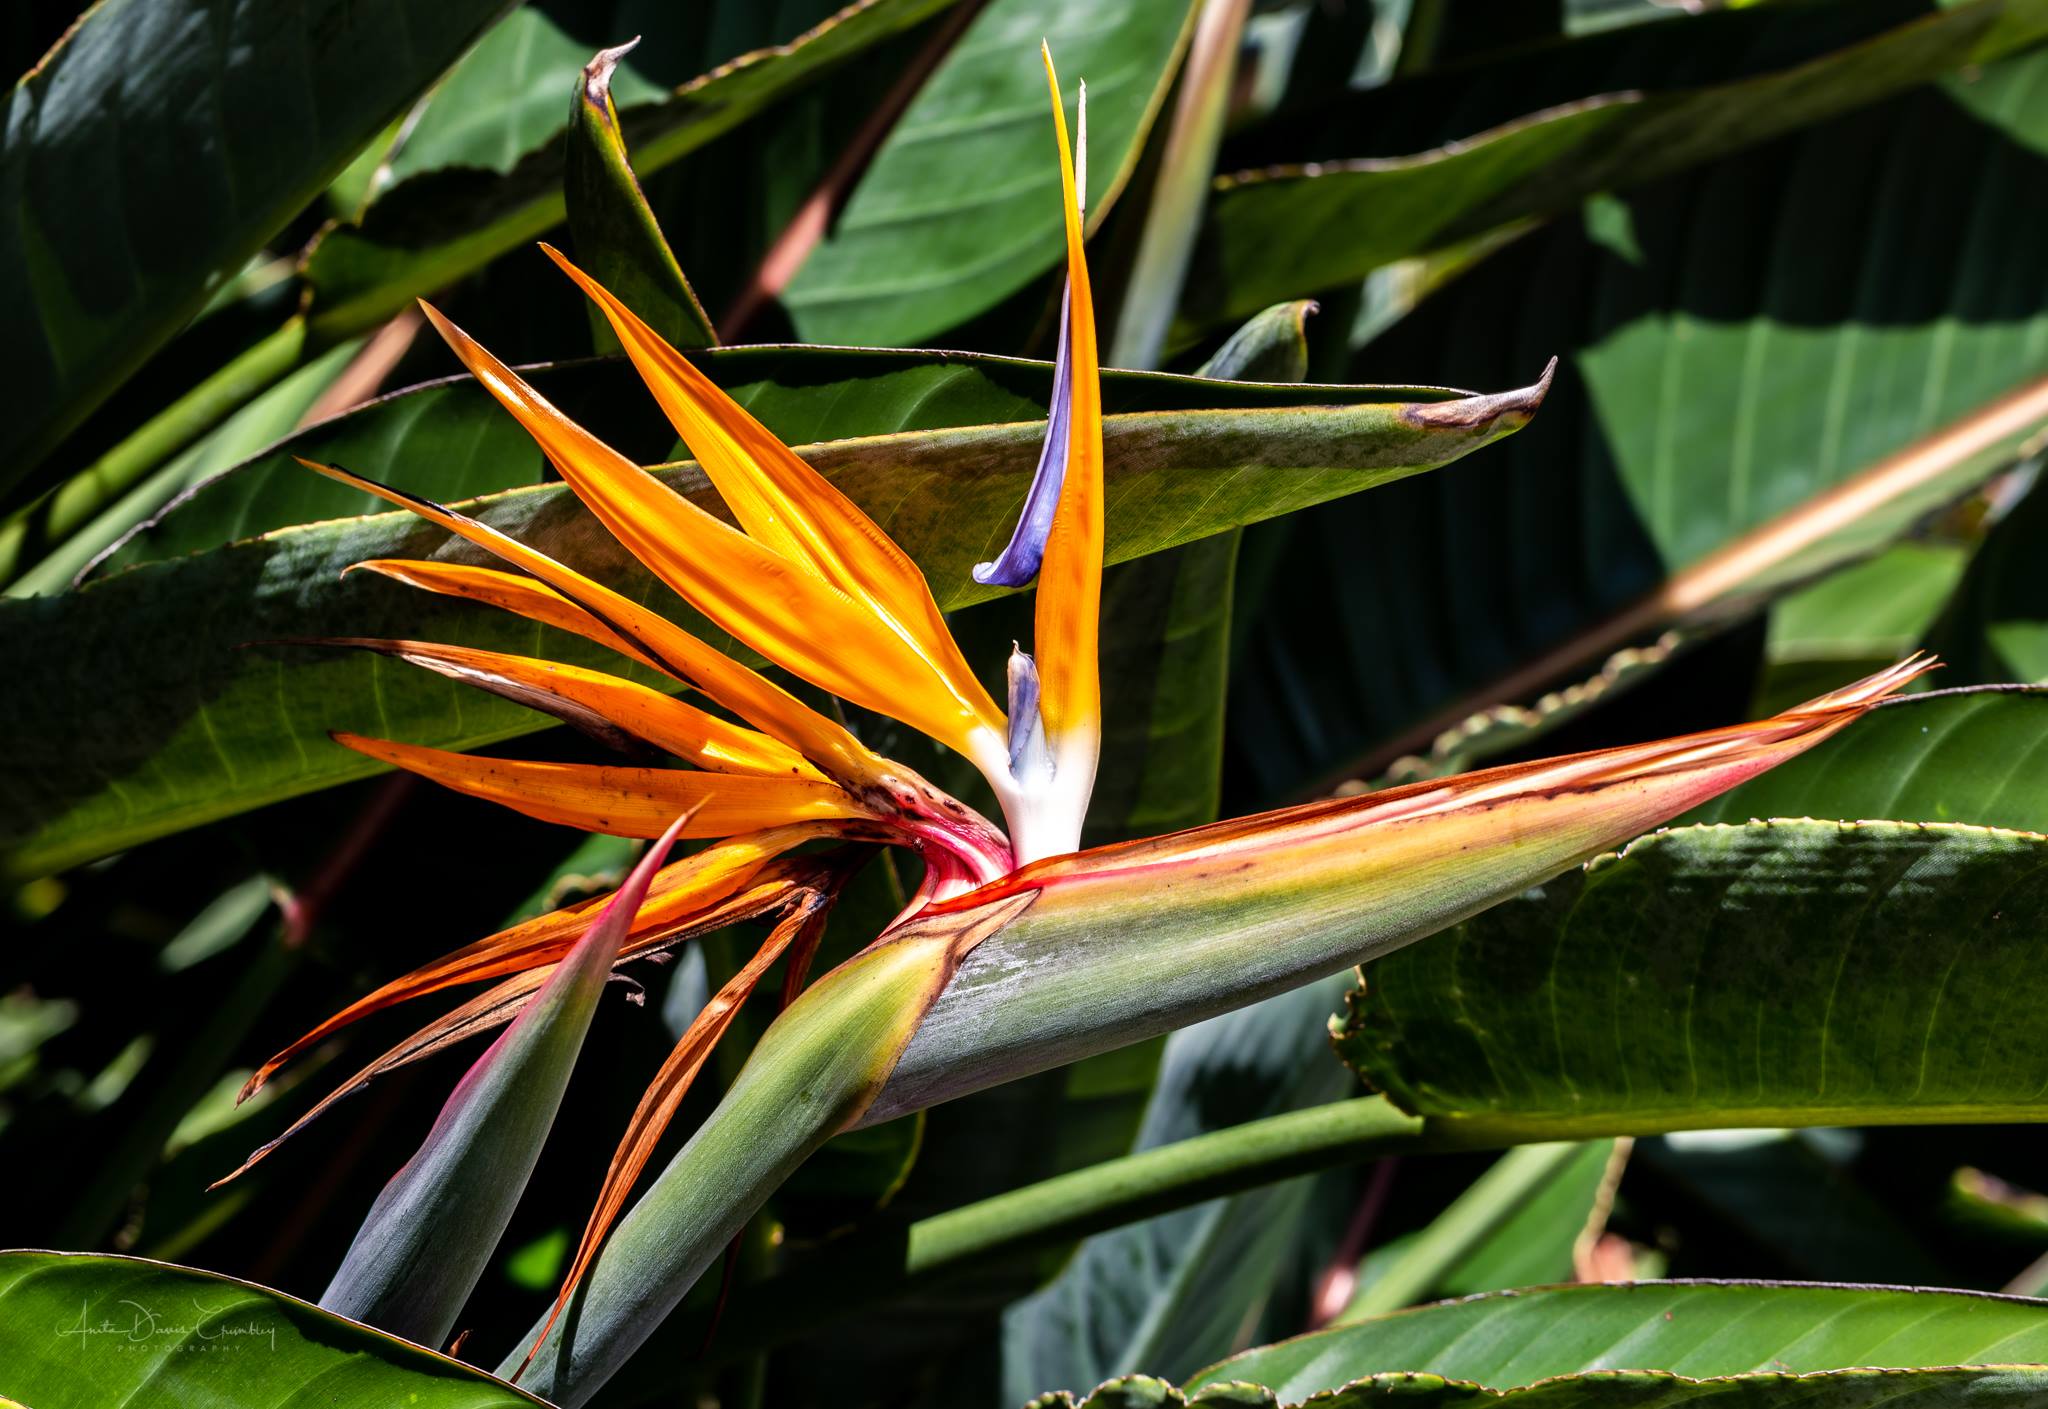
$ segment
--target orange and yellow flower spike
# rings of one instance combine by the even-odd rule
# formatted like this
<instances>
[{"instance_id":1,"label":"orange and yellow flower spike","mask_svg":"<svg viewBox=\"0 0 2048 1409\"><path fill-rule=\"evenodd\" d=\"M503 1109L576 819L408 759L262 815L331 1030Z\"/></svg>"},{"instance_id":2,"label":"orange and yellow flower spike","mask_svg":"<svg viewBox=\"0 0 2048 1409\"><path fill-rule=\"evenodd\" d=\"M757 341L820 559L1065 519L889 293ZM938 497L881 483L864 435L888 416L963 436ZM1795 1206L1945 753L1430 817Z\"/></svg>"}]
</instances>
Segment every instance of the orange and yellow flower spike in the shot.
<instances>
[{"instance_id":1,"label":"orange and yellow flower spike","mask_svg":"<svg viewBox=\"0 0 2048 1409\"><path fill-rule=\"evenodd\" d=\"M366 571L433 593L492 605L538 623L581 636L655 670L664 669L657 660L561 594L534 579L502 570L459 563L377 558L352 565L346 572Z\"/></svg>"},{"instance_id":2,"label":"orange and yellow flower spike","mask_svg":"<svg viewBox=\"0 0 2048 1409\"><path fill-rule=\"evenodd\" d=\"M554 715L615 746L650 745L712 772L826 781L799 753L765 734L730 723L662 692L606 673L567 664L476 649L416 641L361 638L325 638L307 644L351 647L387 655Z\"/></svg>"},{"instance_id":3,"label":"orange and yellow flower spike","mask_svg":"<svg viewBox=\"0 0 2048 1409\"><path fill-rule=\"evenodd\" d=\"M833 782L797 777L763 777L666 768L552 763L490 758L336 732L335 741L369 757L410 770L454 790L507 806L537 819L622 837L659 838L678 813L695 811L680 836L686 838L720 837L794 822L840 818L875 818L873 813Z\"/></svg>"},{"instance_id":4,"label":"orange and yellow flower spike","mask_svg":"<svg viewBox=\"0 0 2048 1409\"><path fill-rule=\"evenodd\" d=\"M902 721L964 753L985 752L1004 735L1004 718L966 668L932 607L929 632L850 594L834 581L712 516L569 419L514 372L433 309L423 305L438 331L479 381L517 418L588 507L635 557L706 616L777 664L843 699ZM901 595L876 568L883 556L872 551L860 569L841 561L841 575L882 582L890 599ZM718 451L727 472L742 454L732 439L717 440L693 425L700 440Z\"/></svg>"},{"instance_id":5,"label":"orange and yellow flower spike","mask_svg":"<svg viewBox=\"0 0 2048 1409\"><path fill-rule=\"evenodd\" d=\"M726 925L754 913L743 905L737 913L723 904L764 879L776 887L756 908L778 902L788 889L787 878L771 875L773 859L809 841L848 834L848 823L801 823L722 840L660 870L633 919L626 943L626 957L643 954L653 942L677 943L704 927ZM455 986L481 982L545 966L564 956L608 901L602 895L529 919L432 961L390 981L327 1018L267 1060L249 1078L236 1100L256 1094L280 1068L342 1029L376 1012Z\"/></svg>"},{"instance_id":6,"label":"orange and yellow flower spike","mask_svg":"<svg viewBox=\"0 0 2048 1409\"><path fill-rule=\"evenodd\" d=\"M918 654L952 700L967 709L984 750L1001 740L1004 720L965 660L935 602L922 571L862 510L792 451L617 298L550 245L540 247L600 308L651 392L743 528L753 540L843 592Z\"/></svg>"},{"instance_id":7,"label":"orange and yellow flower spike","mask_svg":"<svg viewBox=\"0 0 2048 1409\"><path fill-rule=\"evenodd\" d=\"M882 786L895 768L871 753L842 727L651 610L565 566L489 526L424 499L334 466L301 458L300 463L324 475L384 499L462 537L507 562L530 573L637 648L667 673L700 691L804 755L829 776L852 787Z\"/></svg>"}]
</instances>

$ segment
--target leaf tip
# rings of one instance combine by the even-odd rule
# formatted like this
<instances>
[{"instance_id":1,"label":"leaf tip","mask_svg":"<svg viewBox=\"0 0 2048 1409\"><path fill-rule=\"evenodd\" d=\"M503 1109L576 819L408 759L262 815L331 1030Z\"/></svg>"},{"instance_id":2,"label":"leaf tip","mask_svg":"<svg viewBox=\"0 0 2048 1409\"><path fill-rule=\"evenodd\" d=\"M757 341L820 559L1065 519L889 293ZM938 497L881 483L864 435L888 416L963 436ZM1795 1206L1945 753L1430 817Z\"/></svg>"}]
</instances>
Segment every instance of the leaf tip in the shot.
<instances>
[{"instance_id":1,"label":"leaf tip","mask_svg":"<svg viewBox=\"0 0 2048 1409\"><path fill-rule=\"evenodd\" d=\"M582 69L582 97L587 104L601 110L607 109L610 99L610 84L617 65L641 43L641 36L637 35L622 44L599 50Z\"/></svg>"}]
</instances>

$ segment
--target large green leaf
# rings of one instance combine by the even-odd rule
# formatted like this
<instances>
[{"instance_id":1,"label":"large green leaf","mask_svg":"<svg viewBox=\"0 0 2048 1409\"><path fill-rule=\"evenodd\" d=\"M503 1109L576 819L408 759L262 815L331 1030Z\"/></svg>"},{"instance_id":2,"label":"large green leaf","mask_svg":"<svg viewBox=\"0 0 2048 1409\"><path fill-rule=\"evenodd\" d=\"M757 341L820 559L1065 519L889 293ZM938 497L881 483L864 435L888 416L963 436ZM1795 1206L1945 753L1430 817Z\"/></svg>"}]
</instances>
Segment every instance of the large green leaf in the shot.
<instances>
[{"instance_id":1,"label":"large green leaf","mask_svg":"<svg viewBox=\"0 0 2048 1409\"><path fill-rule=\"evenodd\" d=\"M1570 76L1583 84L1570 100L1475 135L1469 127L1446 134L1462 140L1412 156L1372 159L1328 149L1370 120L1316 112L1314 135L1282 165L1238 172L1220 179L1190 289L1189 328L1236 320L1267 304L1357 280L1381 265L1455 244L1515 220L1557 214L1590 194L1662 176L1854 108L1959 68L2015 52L2048 32L2048 8L2034 0L1972 0L1900 22L1871 37L1810 56L1800 51L1830 33L1868 31L1872 12L1921 9L1920 5L1874 7L1861 0L1849 5L1787 7L1728 17L1714 28L1684 27L1653 31L1641 42L1585 41L1588 58L1570 52L1514 57L1546 87ZM1622 75L1646 85L1670 85L1673 70L1696 76L1704 54L1719 54L1739 78L1658 92L1618 91ZM1490 103L1501 89L1522 98L1531 80L1510 76L1462 77ZM1364 101L1370 112L1399 101L1397 88ZM1781 67L1787 49L1803 60ZM1781 59L1757 74L1758 60Z\"/></svg>"},{"instance_id":2,"label":"large green leaf","mask_svg":"<svg viewBox=\"0 0 2048 1409\"><path fill-rule=\"evenodd\" d=\"M107 1255L11 1251L0 1255L0 1393L38 1409L101 1409L114 1404L234 1405L281 1404L408 1405L423 1409L478 1409L541 1405L543 1401L460 1362L253 1283L167 1264Z\"/></svg>"},{"instance_id":3,"label":"large green leaf","mask_svg":"<svg viewBox=\"0 0 2048 1409\"><path fill-rule=\"evenodd\" d=\"M424 170L380 195L358 224L332 230L314 249L304 271L312 289L312 329L318 337L344 336L388 318L415 296L432 292L557 224L565 214L560 144L550 137L524 151L502 174L455 167ZM952 0L856 0L798 34L780 33L776 42L729 59L655 101L622 104L620 122L637 171L645 176L695 151L831 67L932 16ZM567 119L570 85L562 84L551 134ZM555 77L545 65L531 81L542 87ZM755 27L740 8L735 22L750 33ZM631 35L611 35L596 43L616 42ZM595 45L586 42L578 66Z\"/></svg>"},{"instance_id":4,"label":"large green leaf","mask_svg":"<svg viewBox=\"0 0 2048 1409\"><path fill-rule=\"evenodd\" d=\"M95 565L94 576L206 550L271 531L383 509L382 501L307 472L294 455L328 459L444 502L473 498L546 477L542 455L516 423L472 379L460 376L389 395L344 417L308 428L197 487ZM756 347L697 352L697 364L787 444L1043 420L1050 395L1050 365L1006 357L869 350ZM686 453L639 379L624 363L589 361L527 370L527 375L554 403L642 463L666 462ZM1392 396L1406 403L1445 399L1458 393L1428 388L1288 388L1225 383L1187 376L1111 373L1103 380L1104 411L1109 415L1363 405ZM974 533L975 541L997 540L1014 517L1013 504Z\"/></svg>"},{"instance_id":5,"label":"large green leaf","mask_svg":"<svg viewBox=\"0 0 2048 1409\"><path fill-rule=\"evenodd\" d=\"M1684 820L1694 822L1739 822L1754 818L1806 817L1966 823L2048 833L2048 689L1984 689L1931 693L1887 704L1847 731L1806 754L1703 805Z\"/></svg>"},{"instance_id":6,"label":"large green leaf","mask_svg":"<svg viewBox=\"0 0 2048 1409\"><path fill-rule=\"evenodd\" d=\"M1509 1391L1561 1376L1586 1376L1578 1383L1524 1396L1531 1404L1678 1403L1694 1398L1823 1406L1925 1397L1925 1402L1996 1403L2023 1403L2048 1383L2048 1303L1964 1293L1857 1287L1672 1283L1558 1288L1485 1296L1393 1315L1247 1352L1201 1373L1187 1388L1238 1381L1265 1385L1287 1404L1368 1376L1407 1371ZM2008 1376L1968 1372L1920 1386L1903 1376L1843 1376L1832 1384L1791 1378L1845 1371L2029 1364L2029 1372ZM1749 1385L1685 1386L1685 1382L1752 1375ZM1442 1402L1474 1402L1478 1395L1441 1394ZM1316 1401L1340 1409L1367 1398ZM1374 1386L1382 1399L1398 1382Z\"/></svg>"},{"instance_id":7,"label":"large green leaf","mask_svg":"<svg viewBox=\"0 0 2048 1409\"><path fill-rule=\"evenodd\" d=\"M1728 1126L2043 1118L2048 1033L2026 1019L2043 983L2037 952L2048 921L2048 841L2031 834L1945 824L1795 822L1685 828L1654 834L1421 944L1367 965L1339 1046L1365 1079L1444 1134L1508 1140Z\"/></svg>"},{"instance_id":8,"label":"large green leaf","mask_svg":"<svg viewBox=\"0 0 2048 1409\"><path fill-rule=\"evenodd\" d=\"M1100 661L1104 681L1103 752L1084 834L1086 844L1163 834L1215 820L1220 805L1231 610L1241 530L1233 530L1113 568L1104 577ZM1307 352L1303 323L1314 305L1298 303L1267 309L1240 328L1196 373L1206 379L1296 383L1306 380Z\"/></svg>"},{"instance_id":9,"label":"large green leaf","mask_svg":"<svg viewBox=\"0 0 2048 1409\"><path fill-rule=\"evenodd\" d=\"M453 0L423 8L400 0L281 0L253 7L222 0L113 0L96 6L5 99L0 164L0 270L0 322L8 328L11 413L0 433L0 489L20 479L178 328L337 173L369 138L479 34L505 0Z\"/></svg>"},{"instance_id":10,"label":"large green leaf","mask_svg":"<svg viewBox=\"0 0 2048 1409\"><path fill-rule=\"evenodd\" d=\"M316 505L311 475L284 468L292 451L327 457L438 496L465 492L538 474L538 452L513 449L518 430L467 382L441 385L302 432L273 453L207 486L169 514L147 542L161 553L181 522L200 524L188 555L147 562L58 597L0 603L0 651L50 687L10 693L0 711L16 742L5 779L6 843L18 871L57 867L245 808L366 774L366 761L324 740L331 728L461 747L533 730L543 717L361 657L246 643L360 634L468 641L604 664L601 653L544 638L523 622L340 573L365 558L441 551L446 536L401 513L329 522L212 548L269 512L290 522L307 513L358 511L362 502ZM1122 561L1446 462L1526 423L1541 390L1459 401L1385 401L1387 389L1292 389L1135 374L1118 380L1106 431L1110 460L1109 560ZM779 403L774 428L795 442L825 439L807 454L920 562L946 608L990 597L969 575L1014 517L1033 469L1042 426L1032 417L1050 382L1042 363L858 354L766 352L784 368L752 400ZM559 485L493 495L479 510L485 519L646 600L659 590ZM550 395L593 380L628 386L630 371L601 363L542 378ZM709 504L711 489L687 466L670 478ZM966 425L837 438L959 419ZM748 353L731 353L717 364L748 367ZM285 513L263 503L270 491L290 502Z\"/></svg>"},{"instance_id":11,"label":"large green leaf","mask_svg":"<svg viewBox=\"0 0 2048 1409\"><path fill-rule=\"evenodd\" d=\"M1232 717L1247 772L1267 796L1415 751L1475 710L1504 701L1526 704L1556 679L1582 676L1606 656L1692 614L1715 615L1877 546L2008 459L2044 415L2039 379L2048 371L2048 249L2025 233L2048 216L2048 54L2035 52L1835 121L1764 149L1622 197L1605 197L1497 255L1323 374L1369 376L1380 366L1467 379L1558 350L1566 357L1542 425L1500 452L1512 471L1499 479L1455 472L1377 495L1368 509L1327 508L1246 536L1244 581L1271 561L1265 609L1244 612L1248 650L1234 674ZM1342 602L1339 630L1301 601ZM1940 208L1940 222L1908 213ZM1828 497L1855 483L1857 498Z\"/></svg>"},{"instance_id":12,"label":"large green leaf","mask_svg":"<svg viewBox=\"0 0 2048 1409\"><path fill-rule=\"evenodd\" d=\"M1126 182L1178 62L1194 8L1188 0L1139 0L1106 8L1092 0L992 0L925 84L876 154L837 220L788 287L783 299L802 337L813 342L905 344L920 342L992 307L1059 262L1063 246L1060 181L1039 40L1048 42L1067 88L1070 129L1076 80L1089 84L1087 209L1097 220Z\"/></svg>"},{"instance_id":13,"label":"large green leaf","mask_svg":"<svg viewBox=\"0 0 2048 1409\"><path fill-rule=\"evenodd\" d=\"M412 178L453 166L507 175L523 159L562 138L582 69L597 49L625 43L634 36L617 28L630 21L616 5L587 5L576 15L559 5L527 3L509 13L416 105L383 161L371 199ZM667 87L643 70L652 53L622 61L613 80L615 100L621 104L655 103L667 97ZM712 61L791 36L805 25L800 21L781 34L756 35L703 58Z\"/></svg>"}]
</instances>

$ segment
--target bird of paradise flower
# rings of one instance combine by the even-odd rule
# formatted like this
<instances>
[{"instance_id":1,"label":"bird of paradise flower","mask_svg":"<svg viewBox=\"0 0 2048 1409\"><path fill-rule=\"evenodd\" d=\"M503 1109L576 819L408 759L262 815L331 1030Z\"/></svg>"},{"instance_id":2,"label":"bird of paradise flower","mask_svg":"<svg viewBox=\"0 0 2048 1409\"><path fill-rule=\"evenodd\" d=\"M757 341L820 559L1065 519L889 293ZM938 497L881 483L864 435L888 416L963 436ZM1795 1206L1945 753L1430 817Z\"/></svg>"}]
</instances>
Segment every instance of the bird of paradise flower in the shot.
<instances>
[{"instance_id":1,"label":"bird of paradise flower","mask_svg":"<svg viewBox=\"0 0 2048 1409\"><path fill-rule=\"evenodd\" d=\"M1101 697L1096 658L1103 551L1104 457L1097 346L1074 158L1049 54L1068 264L1050 417L1039 464L1012 542L976 579L1015 588L1037 581L1033 650L1012 652L1004 707L974 677L915 563L864 513L607 291L550 246L541 247L601 309L634 366L738 523L730 527L591 435L430 306L426 313L460 360L525 428L592 514L646 567L711 621L796 678L917 729L972 761L1000 801L1001 826L864 744L848 728L646 607L476 520L336 466L311 467L414 512L498 558L507 568L378 559L357 566L418 588L488 604L592 640L722 707L743 724L613 674L542 660L416 641L348 640L547 711L612 740L655 747L692 768L507 761L340 733L344 746L544 821L658 842L607 912L596 901L535 918L422 966L341 1010L264 1064L242 1094L252 1094L286 1063L367 1014L460 984L498 982L373 1061L242 1166L244 1170L367 1080L516 1018L572 956L602 910L614 934L606 965L644 959L740 919L781 917L759 949L689 1024L628 1123L541 1336L587 1272L698 1070L774 963L785 962L784 1005L802 990L832 900L873 844L909 848L925 868L906 910L875 945L917 925L964 917L904 1002L903 1044L970 950L1036 904L1113 930L1138 908L1209 906L1220 915L1300 895L1319 924L1337 918L1358 932L1357 951L1413 940L1656 824L1818 743L1934 665L1917 657L1767 720L1296 807L1147 840L1077 851L1101 744ZM1239 1001L1249 1001L1298 976L1281 962L1248 965ZM663 865L676 838L713 842L686 859Z\"/></svg>"}]
</instances>

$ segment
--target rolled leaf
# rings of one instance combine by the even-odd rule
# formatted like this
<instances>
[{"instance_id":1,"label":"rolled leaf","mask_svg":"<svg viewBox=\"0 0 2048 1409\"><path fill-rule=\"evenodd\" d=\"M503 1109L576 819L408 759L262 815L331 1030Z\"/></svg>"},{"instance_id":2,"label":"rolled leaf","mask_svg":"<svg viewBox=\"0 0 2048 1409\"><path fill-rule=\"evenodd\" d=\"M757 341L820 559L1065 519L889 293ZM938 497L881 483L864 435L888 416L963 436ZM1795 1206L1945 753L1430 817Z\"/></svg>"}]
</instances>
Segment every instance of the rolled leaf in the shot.
<instances>
[{"instance_id":1,"label":"rolled leaf","mask_svg":"<svg viewBox=\"0 0 2048 1409\"><path fill-rule=\"evenodd\" d=\"M321 1301L323 1309L380 1326L421 1344L436 1345L447 1337L503 1233L541 1151L605 984L638 908L687 818L678 818L643 859L575 948L560 962L534 999L458 1084L419 1151L381 1192Z\"/></svg>"},{"instance_id":2,"label":"rolled leaf","mask_svg":"<svg viewBox=\"0 0 2048 1409\"><path fill-rule=\"evenodd\" d=\"M583 70L573 103L567 146L565 180L569 224L580 258L597 278L678 347L703 347L718 341L709 320L667 242L632 170L611 89L613 74L620 60L640 43L638 39L599 52ZM616 352L619 345L601 319L592 320L599 351Z\"/></svg>"}]
</instances>

